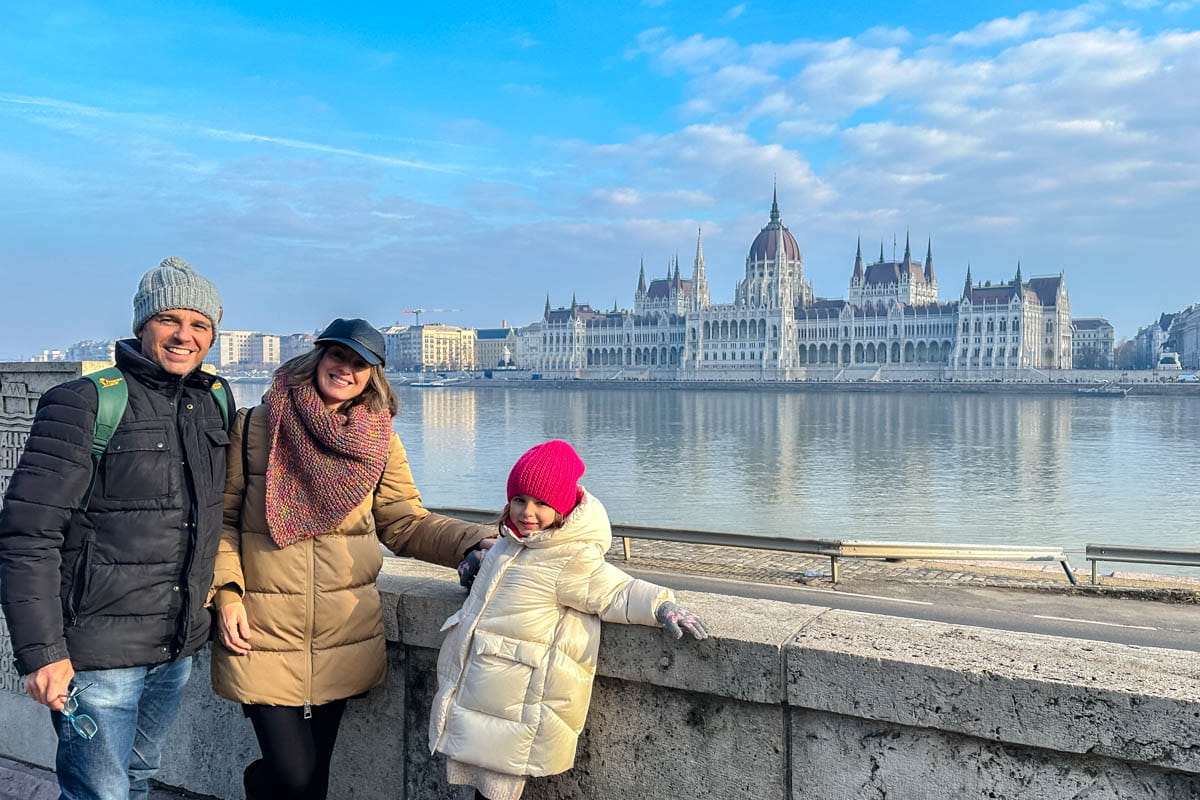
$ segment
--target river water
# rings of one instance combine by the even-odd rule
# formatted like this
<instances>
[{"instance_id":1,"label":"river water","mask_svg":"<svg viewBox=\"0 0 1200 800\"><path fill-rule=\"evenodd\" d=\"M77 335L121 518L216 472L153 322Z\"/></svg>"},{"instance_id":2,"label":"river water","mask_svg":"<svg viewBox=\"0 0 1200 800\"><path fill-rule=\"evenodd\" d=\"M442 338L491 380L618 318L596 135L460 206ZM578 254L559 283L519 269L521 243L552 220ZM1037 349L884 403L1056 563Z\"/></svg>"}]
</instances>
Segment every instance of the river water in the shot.
<instances>
[{"instance_id":1,"label":"river water","mask_svg":"<svg viewBox=\"0 0 1200 800\"><path fill-rule=\"evenodd\" d=\"M402 407L394 425L406 447L417 484L427 505L500 508L510 464L529 446L553 437L571 441L589 466L582 483L605 503L614 522L787 536L922 542L1052 545L1080 551L1086 543L1200 547L1196 483L1200 470L1200 400L1184 397L1094 397L986 394L799 393L746 391L614 389L567 390L484 388L415 388L397 385ZM257 401L267 386L261 382L234 383L239 406Z\"/></svg>"}]
</instances>

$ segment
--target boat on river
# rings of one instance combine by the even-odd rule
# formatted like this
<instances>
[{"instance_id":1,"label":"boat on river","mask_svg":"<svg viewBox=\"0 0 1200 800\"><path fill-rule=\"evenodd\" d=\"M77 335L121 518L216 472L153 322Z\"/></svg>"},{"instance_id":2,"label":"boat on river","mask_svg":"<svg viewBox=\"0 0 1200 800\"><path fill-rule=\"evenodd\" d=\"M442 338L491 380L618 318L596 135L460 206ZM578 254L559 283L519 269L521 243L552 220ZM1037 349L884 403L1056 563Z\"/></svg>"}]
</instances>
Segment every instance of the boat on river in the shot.
<instances>
[{"instance_id":1,"label":"boat on river","mask_svg":"<svg viewBox=\"0 0 1200 800\"><path fill-rule=\"evenodd\" d=\"M436 378L410 381L406 385L418 388L425 388L442 387L463 382L465 379L461 377L444 377L440 376Z\"/></svg>"},{"instance_id":2,"label":"boat on river","mask_svg":"<svg viewBox=\"0 0 1200 800\"><path fill-rule=\"evenodd\" d=\"M1105 382L1094 386L1081 388L1077 390L1078 394L1090 396L1115 397L1124 397L1128 395L1132 388L1131 386L1120 386L1111 382Z\"/></svg>"}]
</instances>

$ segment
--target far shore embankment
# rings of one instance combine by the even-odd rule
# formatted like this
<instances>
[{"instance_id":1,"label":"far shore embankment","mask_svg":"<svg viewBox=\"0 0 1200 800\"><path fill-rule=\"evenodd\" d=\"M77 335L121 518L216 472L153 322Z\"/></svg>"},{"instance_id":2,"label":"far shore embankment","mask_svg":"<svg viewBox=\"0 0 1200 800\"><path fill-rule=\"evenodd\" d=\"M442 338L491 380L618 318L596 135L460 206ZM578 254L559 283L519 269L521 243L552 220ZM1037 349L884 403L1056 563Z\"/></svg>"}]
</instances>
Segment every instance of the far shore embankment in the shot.
<instances>
[{"instance_id":1,"label":"far shore embankment","mask_svg":"<svg viewBox=\"0 0 1200 800\"><path fill-rule=\"evenodd\" d=\"M1200 384L1167 382L1118 382L1112 385L1121 391L1091 383L1058 382L922 381L695 381L640 379L633 380L497 378L499 377L464 380L428 388L432 391L451 389L473 389L606 390L795 392L820 393L863 392L868 393L1061 395L1109 399L1142 396L1200 397ZM403 385L407 381L396 380L396 385Z\"/></svg>"}]
</instances>

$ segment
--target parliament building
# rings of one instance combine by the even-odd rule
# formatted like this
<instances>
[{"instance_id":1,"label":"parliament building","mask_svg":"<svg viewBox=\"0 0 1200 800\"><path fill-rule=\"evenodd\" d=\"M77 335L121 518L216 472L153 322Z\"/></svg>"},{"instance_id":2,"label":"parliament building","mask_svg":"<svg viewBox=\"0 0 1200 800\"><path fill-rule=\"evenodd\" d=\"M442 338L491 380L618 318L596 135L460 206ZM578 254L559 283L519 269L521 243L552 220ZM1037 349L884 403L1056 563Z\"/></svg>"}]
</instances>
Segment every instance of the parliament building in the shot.
<instances>
[{"instance_id":1,"label":"parliament building","mask_svg":"<svg viewBox=\"0 0 1200 800\"><path fill-rule=\"evenodd\" d=\"M732 303L714 304L709 293L702 242L698 233L691 277L682 279L677 258L670 264L667 277L647 282L643 263L631 310L599 311L573 300L570 306L554 309L548 298L542 320L524 328L519 337L517 362L546 378L722 380L796 380L1039 379L1047 371L1072 367L1072 329L1069 302L1064 276L1023 278L1019 263L1010 281L974 283L968 266L959 299L940 302L930 240L923 261L914 261L907 236L902 260L886 260L882 249L875 263L864 262L860 241L853 264L846 299L817 298L804 275L803 255L794 236L783 223L777 200L773 198L769 219L750 245L743 279L736 284Z\"/></svg>"}]
</instances>

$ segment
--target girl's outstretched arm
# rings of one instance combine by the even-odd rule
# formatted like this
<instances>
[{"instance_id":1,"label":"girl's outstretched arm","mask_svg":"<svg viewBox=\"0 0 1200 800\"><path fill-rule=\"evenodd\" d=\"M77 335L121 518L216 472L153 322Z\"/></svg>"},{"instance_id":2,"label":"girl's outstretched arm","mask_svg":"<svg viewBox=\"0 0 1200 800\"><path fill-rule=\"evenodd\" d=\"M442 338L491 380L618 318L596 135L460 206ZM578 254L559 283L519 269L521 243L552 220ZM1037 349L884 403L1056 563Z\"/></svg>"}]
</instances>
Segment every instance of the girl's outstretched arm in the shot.
<instances>
[{"instance_id":1,"label":"girl's outstretched arm","mask_svg":"<svg viewBox=\"0 0 1200 800\"><path fill-rule=\"evenodd\" d=\"M566 567L560 572L556 588L559 602L583 612L600 616L603 621L657 627L661 624L655 616L655 611L664 603L676 599L669 589L633 577L605 561L603 552L598 547L586 546L579 549Z\"/></svg>"}]
</instances>

